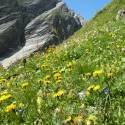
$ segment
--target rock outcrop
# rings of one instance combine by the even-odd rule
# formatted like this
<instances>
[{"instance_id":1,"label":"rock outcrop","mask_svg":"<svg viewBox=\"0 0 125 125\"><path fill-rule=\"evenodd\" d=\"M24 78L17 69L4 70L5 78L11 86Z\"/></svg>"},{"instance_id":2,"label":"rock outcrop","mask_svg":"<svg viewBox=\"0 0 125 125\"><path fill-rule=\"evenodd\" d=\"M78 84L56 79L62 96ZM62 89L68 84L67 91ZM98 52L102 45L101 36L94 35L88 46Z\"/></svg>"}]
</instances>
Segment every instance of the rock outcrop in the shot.
<instances>
[{"instance_id":1,"label":"rock outcrop","mask_svg":"<svg viewBox=\"0 0 125 125\"><path fill-rule=\"evenodd\" d=\"M116 19L117 20L124 20L125 22L125 9L120 9L117 14Z\"/></svg>"},{"instance_id":2,"label":"rock outcrop","mask_svg":"<svg viewBox=\"0 0 125 125\"><path fill-rule=\"evenodd\" d=\"M71 35L76 31L81 28L84 23L84 19L70 10L68 8L65 3L64 3L60 0L26 0L24 1L18 0L18 3L16 13L18 11L19 19L17 18L12 21L8 26L10 26L17 23L17 19L19 21L21 21L21 17L22 19L23 24L17 25L16 28L20 31L16 31L16 33L9 33L7 34L12 35L14 34L16 38L10 37L12 39L14 38L14 43L18 44L16 45L11 45L16 47L16 49L20 47L20 49L15 53L11 56L3 59L1 60L1 64L6 68L13 64L19 60L28 56L32 53L41 50L50 45L54 44L58 44ZM21 32L22 30L24 26L26 30L23 30L25 33L25 41L21 41L24 40L24 39L23 32ZM2 22L0 30L5 27L3 21L0 22ZM24 43L25 42L25 44L21 48L22 43ZM10 47L10 45L7 45L8 50ZM0 47L4 46L0 43ZM0 53L2 56L3 54L0 51ZM22 39L19 40L20 36ZM7 23L5 22L6 27ZM6 40L7 40L8 43L8 37ZM4 0L3 3L5 3ZM14 16L17 17L18 17L18 16Z\"/></svg>"},{"instance_id":3,"label":"rock outcrop","mask_svg":"<svg viewBox=\"0 0 125 125\"><path fill-rule=\"evenodd\" d=\"M0 57L1 57L10 52L14 49L16 49L19 47L17 46L22 46L24 42L24 31L23 20L21 12L19 11L19 7L16 0L0 0Z\"/></svg>"}]
</instances>

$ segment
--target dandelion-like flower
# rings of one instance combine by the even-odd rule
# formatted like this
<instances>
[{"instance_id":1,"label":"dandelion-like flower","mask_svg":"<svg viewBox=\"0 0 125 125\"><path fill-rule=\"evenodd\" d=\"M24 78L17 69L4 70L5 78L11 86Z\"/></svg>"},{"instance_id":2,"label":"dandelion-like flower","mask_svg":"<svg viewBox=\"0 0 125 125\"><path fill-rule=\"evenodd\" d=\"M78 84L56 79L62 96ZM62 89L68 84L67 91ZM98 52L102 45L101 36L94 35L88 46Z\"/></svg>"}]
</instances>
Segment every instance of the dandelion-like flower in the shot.
<instances>
[{"instance_id":1,"label":"dandelion-like flower","mask_svg":"<svg viewBox=\"0 0 125 125\"><path fill-rule=\"evenodd\" d=\"M113 77L113 73L108 73L107 76L108 78L112 78Z\"/></svg>"},{"instance_id":2,"label":"dandelion-like flower","mask_svg":"<svg viewBox=\"0 0 125 125\"><path fill-rule=\"evenodd\" d=\"M48 67L47 64L43 64L42 66L41 64L41 69L44 69Z\"/></svg>"},{"instance_id":3,"label":"dandelion-like flower","mask_svg":"<svg viewBox=\"0 0 125 125\"><path fill-rule=\"evenodd\" d=\"M93 91L93 88L96 86L94 85L90 85L87 89L87 91L90 91L88 92Z\"/></svg>"},{"instance_id":4,"label":"dandelion-like flower","mask_svg":"<svg viewBox=\"0 0 125 125\"><path fill-rule=\"evenodd\" d=\"M60 73L64 73L65 72L65 68L62 68L60 71Z\"/></svg>"},{"instance_id":5,"label":"dandelion-like flower","mask_svg":"<svg viewBox=\"0 0 125 125\"><path fill-rule=\"evenodd\" d=\"M51 76L49 75L48 74L45 78L45 80L50 80Z\"/></svg>"},{"instance_id":6,"label":"dandelion-like flower","mask_svg":"<svg viewBox=\"0 0 125 125\"><path fill-rule=\"evenodd\" d=\"M29 83L27 82L25 83L24 83L20 86L23 88L24 88L28 87Z\"/></svg>"},{"instance_id":7,"label":"dandelion-like flower","mask_svg":"<svg viewBox=\"0 0 125 125\"><path fill-rule=\"evenodd\" d=\"M64 90L59 90L58 92L54 94L54 97L59 97L63 95L64 95Z\"/></svg>"},{"instance_id":8,"label":"dandelion-like flower","mask_svg":"<svg viewBox=\"0 0 125 125\"><path fill-rule=\"evenodd\" d=\"M97 70L93 72L93 77L95 77L99 76L103 74L103 70Z\"/></svg>"},{"instance_id":9,"label":"dandelion-like flower","mask_svg":"<svg viewBox=\"0 0 125 125\"><path fill-rule=\"evenodd\" d=\"M50 84L51 83L50 80L43 80L43 83L46 84Z\"/></svg>"},{"instance_id":10,"label":"dandelion-like flower","mask_svg":"<svg viewBox=\"0 0 125 125\"><path fill-rule=\"evenodd\" d=\"M51 83L50 79L51 77L52 76L48 75L46 76L42 79L40 79L39 78L38 83L42 84L40 83L46 84L50 84Z\"/></svg>"},{"instance_id":11,"label":"dandelion-like flower","mask_svg":"<svg viewBox=\"0 0 125 125\"><path fill-rule=\"evenodd\" d=\"M40 84L43 83L43 79L38 79L38 83Z\"/></svg>"},{"instance_id":12,"label":"dandelion-like flower","mask_svg":"<svg viewBox=\"0 0 125 125\"><path fill-rule=\"evenodd\" d=\"M91 85L87 88L86 95L89 96L91 94L89 93L95 92L100 90L101 86L99 84L95 85L93 85L95 84Z\"/></svg>"},{"instance_id":13,"label":"dandelion-like flower","mask_svg":"<svg viewBox=\"0 0 125 125\"><path fill-rule=\"evenodd\" d=\"M62 79L62 77L60 73L56 73L54 76L55 80L57 81Z\"/></svg>"},{"instance_id":14,"label":"dandelion-like flower","mask_svg":"<svg viewBox=\"0 0 125 125\"><path fill-rule=\"evenodd\" d=\"M100 90L101 86L99 85L95 85L93 89L93 91L97 91Z\"/></svg>"},{"instance_id":15,"label":"dandelion-like flower","mask_svg":"<svg viewBox=\"0 0 125 125\"><path fill-rule=\"evenodd\" d=\"M12 98L12 95L10 94L6 94L8 95L2 95L0 98L0 103L2 103L2 102L11 98Z\"/></svg>"},{"instance_id":16,"label":"dandelion-like flower","mask_svg":"<svg viewBox=\"0 0 125 125\"><path fill-rule=\"evenodd\" d=\"M69 71L71 71L73 67L73 64L70 62L71 63L67 64L67 67Z\"/></svg>"},{"instance_id":17,"label":"dandelion-like flower","mask_svg":"<svg viewBox=\"0 0 125 125\"><path fill-rule=\"evenodd\" d=\"M5 112L10 112L16 109L16 104L13 103L9 105L5 108Z\"/></svg>"},{"instance_id":18,"label":"dandelion-like flower","mask_svg":"<svg viewBox=\"0 0 125 125\"><path fill-rule=\"evenodd\" d=\"M73 65L72 65L71 61L68 65L67 63L67 68L70 68L71 69Z\"/></svg>"}]
</instances>

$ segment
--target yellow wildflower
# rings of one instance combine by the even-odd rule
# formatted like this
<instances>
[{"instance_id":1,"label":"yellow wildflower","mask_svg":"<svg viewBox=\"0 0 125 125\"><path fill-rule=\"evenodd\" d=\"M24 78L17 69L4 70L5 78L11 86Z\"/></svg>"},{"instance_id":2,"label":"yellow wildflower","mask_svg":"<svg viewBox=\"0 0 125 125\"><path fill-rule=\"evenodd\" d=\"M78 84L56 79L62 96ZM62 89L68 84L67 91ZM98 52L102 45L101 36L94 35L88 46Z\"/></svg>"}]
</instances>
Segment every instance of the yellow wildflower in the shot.
<instances>
[{"instance_id":1,"label":"yellow wildflower","mask_svg":"<svg viewBox=\"0 0 125 125\"><path fill-rule=\"evenodd\" d=\"M65 72L65 68L62 68L60 71L60 73L64 73Z\"/></svg>"},{"instance_id":2,"label":"yellow wildflower","mask_svg":"<svg viewBox=\"0 0 125 125\"><path fill-rule=\"evenodd\" d=\"M13 103L9 105L5 108L5 112L10 112L16 109L16 105Z\"/></svg>"},{"instance_id":3,"label":"yellow wildflower","mask_svg":"<svg viewBox=\"0 0 125 125\"><path fill-rule=\"evenodd\" d=\"M68 64L67 63L67 68L71 69L73 66L71 62Z\"/></svg>"},{"instance_id":4,"label":"yellow wildflower","mask_svg":"<svg viewBox=\"0 0 125 125\"><path fill-rule=\"evenodd\" d=\"M6 100L11 98L13 96L10 94L6 94L8 95L2 95L0 98L0 103L1 103Z\"/></svg>"},{"instance_id":5,"label":"yellow wildflower","mask_svg":"<svg viewBox=\"0 0 125 125\"><path fill-rule=\"evenodd\" d=\"M99 76L102 74L103 74L103 70L95 70L97 71L93 72L93 75L94 77Z\"/></svg>"},{"instance_id":6,"label":"yellow wildflower","mask_svg":"<svg viewBox=\"0 0 125 125\"><path fill-rule=\"evenodd\" d=\"M46 84L50 84L50 81L48 80L44 80L43 83Z\"/></svg>"},{"instance_id":7,"label":"yellow wildflower","mask_svg":"<svg viewBox=\"0 0 125 125\"><path fill-rule=\"evenodd\" d=\"M46 53L52 53L54 49L54 47L49 47L46 51Z\"/></svg>"},{"instance_id":8,"label":"yellow wildflower","mask_svg":"<svg viewBox=\"0 0 125 125\"><path fill-rule=\"evenodd\" d=\"M43 83L43 80L42 79L38 79L38 83L41 83L39 84Z\"/></svg>"},{"instance_id":9,"label":"yellow wildflower","mask_svg":"<svg viewBox=\"0 0 125 125\"><path fill-rule=\"evenodd\" d=\"M48 74L45 78L45 80L50 80L51 76L49 75Z\"/></svg>"},{"instance_id":10,"label":"yellow wildflower","mask_svg":"<svg viewBox=\"0 0 125 125\"><path fill-rule=\"evenodd\" d=\"M93 88L94 90L95 85L90 85L87 89L87 91L93 91Z\"/></svg>"},{"instance_id":11,"label":"yellow wildflower","mask_svg":"<svg viewBox=\"0 0 125 125\"><path fill-rule=\"evenodd\" d=\"M73 121L75 124L79 124L79 123L83 122L83 117L80 115L76 117L73 119Z\"/></svg>"},{"instance_id":12,"label":"yellow wildflower","mask_svg":"<svg viewBox=\"0 0 125 125\"><path fill-rule=\"evenodd\" d=\"M72 119L71 116L68 116L65 121L65 123L67 123L71 122Z\"/></svg>"},{"instance_id":13,"label":"yellow wildflower","mask_svg":"<svg viewBox=\"0 0 125 125\"><path fill-rule=\"evenodd\" d=\"M49 67L45 64L43 64L42 66L41 64L41 69L43 69Z\"/></svg>"},{"instance_id":14,"label":"yellow wildflower","mask_svg":"<svg viewBox=\"0 0 125 125\"><path fill-rule=\"evenodd\" d=\"M112 78L113 77L113 73L108 73L107 76L108 78Z\"/></svg>"},{"instance_id":15,"label":"yellow wildflower","mask_svg":"<svg viewBox=\"0 0 125 125\"><path fill-rule=\"evenodd\" d=\"M30 84L26 82L27 83L24 83L20 86L23 88L25 88Z\"/></svg>"},{"instance_id":16,"label":"yellow wildflower","mask_svg":"<svg viewBox=\"0 0 125 125\"><path fill-rule=\"evenodd\" d=\"M60 73L56 73L54 76L55 80L57 81L62 79L61 74Z\"/></svg>"},{"instance_id":17,"label":"yellow wildflower","mask_svg":"<svg viewBox=\"0 0 125 125\"><path fill-rule=\"evenodd\" d=\"M63 95L64 94L64 90L59 90L58 92L54 94L54 97L59 97Z\"/></svg>"},{"instance_id":18,"label":"yellow wildflower","mask_svg":"<svg viewBox=\"0 0 125 125\"><path fill-rule=\"evenodd\" d=\"M48 75L44 78L43 83L45 84L49 84L50 83L50 79L51 77L52 76Z\"/></svg>"},{"instance_id":19,"label":"yellow wildflower","mask_svg":"<svg viewBox=\"0 0 125 125\"><path fill-rule=\"evenodd\" d=\"M71 63L67 64L68 71L70 72L72 70L73 64L70 62Z\"/></svg>"},{"instance_id":20,"label":"yellow wildflower","mask_svg":"<svg viewBox=\"0 0 125 125\"><path fill-rule=\"evenodd\" d=\"M93 89L93 91L97 91L101 88L100 85L95 85Z\"/></svg>"},{"instance_id":21,"label":"yellow wildflower","mask_svg":"<svg viewBox=\"0 0 125 125\"><path fill-rule=\"evenodd\" d=\"M91 85L87 88L86 95L89 96L91 92L96 91L97 91L101 88L100 85Z\"/></svg>"},{"instance_id":22,"label":"yellow wildflower","mask_svg":"<svg viewBox=\"0 0 125 125\"><path fill-rule=\"evenodd\" d=\"M87 119L86 120L86 125L93 125L97 124L97 117L93 115L89 115Z\"/></svg>"}]
</instances>

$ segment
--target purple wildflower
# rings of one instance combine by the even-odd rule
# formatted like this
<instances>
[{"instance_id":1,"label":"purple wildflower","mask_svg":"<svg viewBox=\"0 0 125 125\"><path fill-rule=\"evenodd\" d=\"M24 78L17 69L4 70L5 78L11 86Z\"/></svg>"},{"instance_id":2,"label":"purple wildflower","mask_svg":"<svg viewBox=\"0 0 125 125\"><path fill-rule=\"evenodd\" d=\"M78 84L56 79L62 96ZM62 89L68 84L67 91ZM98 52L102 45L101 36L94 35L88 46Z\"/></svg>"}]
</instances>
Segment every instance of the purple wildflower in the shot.
<instances>
[{"instance_id":1,"label":"purple wildflower","mask_svg":"<svg viewBox=\"0 0 125 125\"><path fill-rule=\"evenodd\" d=\"M109 94L109 92L110 92L108 88L104 88L106 89L103 89L103 93L105 94Z\"/></svg>"}]
</instances>

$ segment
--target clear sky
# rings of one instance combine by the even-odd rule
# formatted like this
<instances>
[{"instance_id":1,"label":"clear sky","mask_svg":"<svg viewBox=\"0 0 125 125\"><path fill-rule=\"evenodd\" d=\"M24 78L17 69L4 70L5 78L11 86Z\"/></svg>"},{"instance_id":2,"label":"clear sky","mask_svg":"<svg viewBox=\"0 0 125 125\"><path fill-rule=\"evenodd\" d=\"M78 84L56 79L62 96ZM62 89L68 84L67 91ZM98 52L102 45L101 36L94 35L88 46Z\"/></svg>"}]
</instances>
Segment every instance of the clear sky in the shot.
<instances>
[{"instance_id":1,"label":"clear sky","mask_svg":"<svg viewBox=\"0 0 125 125\"><path fill-rule=\"evenodd\" d=\"M97 12L107 5L107 4L111 2L113 0L64 0L67 4L69 7L70 8L73 10L77 13L81 15L82 16L87 20L91 19L96 13Z\"/></svg>"}]
</instances>

